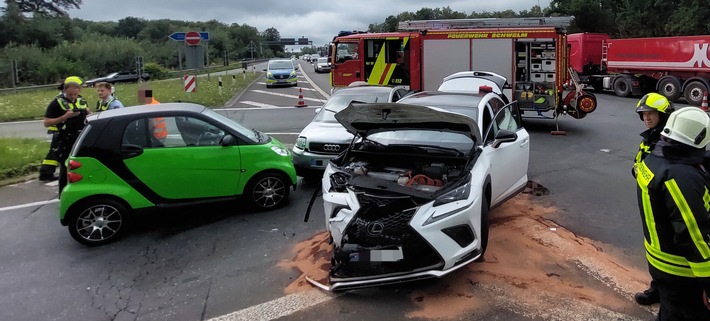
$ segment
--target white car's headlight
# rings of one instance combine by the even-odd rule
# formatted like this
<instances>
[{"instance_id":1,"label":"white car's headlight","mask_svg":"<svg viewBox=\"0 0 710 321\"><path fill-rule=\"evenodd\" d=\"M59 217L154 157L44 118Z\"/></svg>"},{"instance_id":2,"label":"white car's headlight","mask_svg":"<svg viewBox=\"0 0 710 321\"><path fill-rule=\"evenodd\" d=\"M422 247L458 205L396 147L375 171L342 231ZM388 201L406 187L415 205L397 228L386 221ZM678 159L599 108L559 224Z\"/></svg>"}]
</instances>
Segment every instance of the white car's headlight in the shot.
<instances>
[{"instance_id":1,"label":"white car's headlight","mask_svg":"<svg viewBox=\"0 0 710 321\"><path fill-rule=\"evenodd\" d=\"M302 137L298 137L295 143L295 147L301 149L305 150L307 141L307 139L308 138L300 136Z\"/></svg>"},{"instance_id":2,"label":"white car's headlight","mask_svg":"<svg viewBox=\"0 0 710 321\"><path fill-rule=\"evenodd\" d=\"M434 202L433 206L437 206L461 200L464 200L468 198L470 194L471 186L470 182L466 184L458 187L438 197Z\"/></svg>"},{"instance_id":3,"label":"white car's headlight","mask_svg":"<svg viewBox=\"0 0 710 321\"><path fill-rule=\"evenodd\" d=\"M288 150L285 149L278 146L272 146L271 149L276 153L281 156L288 156L289 154Z\"/></svg>"}]
</instances>

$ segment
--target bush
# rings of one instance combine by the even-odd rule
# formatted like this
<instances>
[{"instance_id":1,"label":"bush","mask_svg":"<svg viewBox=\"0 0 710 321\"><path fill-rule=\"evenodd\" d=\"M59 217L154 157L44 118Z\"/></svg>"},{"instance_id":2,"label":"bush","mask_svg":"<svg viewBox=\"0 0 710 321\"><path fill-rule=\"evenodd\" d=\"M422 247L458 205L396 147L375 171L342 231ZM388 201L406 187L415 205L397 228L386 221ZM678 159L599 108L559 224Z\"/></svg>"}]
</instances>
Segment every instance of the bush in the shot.
<instances>
[{"instance_id":1,"label":"bush","mask_svg":"<svg viewBox=\"0 0 710 321\"><path fill-rule=\"evenodd\" d=\"M144 72L148 73L150 75L151 79L162 79L166 78L167 74L167 70L158 64L153 62L149 62L151 63L145 63L144 66Z\"/></svg>"}]
</instances>

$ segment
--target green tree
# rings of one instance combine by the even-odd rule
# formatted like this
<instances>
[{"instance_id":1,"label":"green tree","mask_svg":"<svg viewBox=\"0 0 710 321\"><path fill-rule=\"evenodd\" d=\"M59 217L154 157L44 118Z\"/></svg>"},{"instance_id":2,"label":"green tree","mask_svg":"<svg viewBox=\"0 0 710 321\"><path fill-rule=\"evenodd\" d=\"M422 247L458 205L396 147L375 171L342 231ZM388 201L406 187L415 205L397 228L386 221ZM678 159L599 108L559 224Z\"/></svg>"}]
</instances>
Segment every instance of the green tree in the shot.
<instances>
[{"instance_id":1,"label":"green tree","mask_svg":"<svg viewBox=\"0 0 710 321\"><path fill-rule=\"evenodd\" d=\"M120 36L137 39L140 32L146 27L147 23L145 19L138 18L132 17L127 17L122 19L118 20L118 25L116 29L117 35Z\"/></svg>"},{"instance_id":2,"label":"green tree","mask_svg":"<svg viewBox=\"0 0 710 321\"><path fill-rule=\"evenodd\" d=\"M281 37L279 32L276 28L272 27L271 28L267 28L262 34L263 39L266 41L277 41L281 40ZM285 53L285 46L281 45L269 45L268 48L272 51L274 55L278 55L278 53L286 54Z\"/></svg>"},{"instance_id":3,"label":"green tree","mask_svg":"<svg viewBox=\"0 0 710 321\"><path fill-rule=\"evenodd\" d=\"M24 13L28 13L34 16L68 16L67 9L79 9L83 2L82 0L5 0L6 8L10 8L11 5L16 5L19 10Z\"/></svg>"}]
</instances>

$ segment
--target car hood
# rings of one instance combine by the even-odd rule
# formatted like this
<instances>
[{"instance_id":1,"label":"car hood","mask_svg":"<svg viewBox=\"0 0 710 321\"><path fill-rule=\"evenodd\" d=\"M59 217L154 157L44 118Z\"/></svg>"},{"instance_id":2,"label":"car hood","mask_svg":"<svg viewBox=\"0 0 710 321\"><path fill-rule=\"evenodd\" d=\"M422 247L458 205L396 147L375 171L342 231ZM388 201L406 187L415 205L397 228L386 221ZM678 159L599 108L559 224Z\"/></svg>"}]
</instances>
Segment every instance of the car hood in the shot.
<instances>
[{"instance_id":1,"label":"car hood","mask_svg":"<svg viewBox=\"0 0 710 321\"><path fill-rule=\"evenodd\" d=\"M268 70L274 75L289 75L295 70L291 69L274 69L272 70Z\"/></svg>"},{"instance_id":2,"label":"car hood","mask_svg":"<svg viewBox=\"0 0 710 321\"><path fill-rule=\"evenodd\" d=\"M352 141L353 135L346 130L341 124L329 122L312 122L302 130L299 136L307 137L309 142L335 143L342 144L340 143L348 144Z\"/></svg>"},{"instance_id":3,"label":"car hood","mask_svg":"<svg viewBox=\"0 0 710 321\"><path fill-rule=\"evenodd\" d=\"M334 116L348 132L364 137L375 133L403 129L429 129L442 131L455 132L467 134L476 141L480 141L480 132L475 121L465 115L453 113L430 107L396 103L372 103L368 104L358 103L351 103L345 108Z\"/></svg>"}]
</instances>

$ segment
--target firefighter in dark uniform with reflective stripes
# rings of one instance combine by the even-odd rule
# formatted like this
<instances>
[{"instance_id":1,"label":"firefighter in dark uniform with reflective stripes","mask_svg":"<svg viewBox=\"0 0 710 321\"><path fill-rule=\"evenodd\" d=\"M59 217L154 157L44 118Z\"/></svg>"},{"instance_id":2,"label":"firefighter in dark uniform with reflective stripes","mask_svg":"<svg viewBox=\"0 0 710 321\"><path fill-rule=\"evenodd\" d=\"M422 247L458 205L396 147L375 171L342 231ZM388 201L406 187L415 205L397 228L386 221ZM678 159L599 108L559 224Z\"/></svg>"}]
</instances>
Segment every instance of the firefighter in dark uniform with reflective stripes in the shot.
<instances>
[{"instance_id":1,"label":"firefighter in dark uniform with reflective stripes","mask_svg":"<svg viewBox=\"0 0 710 321\"><path fill-rule=\"evenodd\" d=\"M83 81L78 77L73 76L67 78L63 84L63 93L51 101L46 110L44 120L44 126L47 127L55 126L59 129L56 135L57 139L57 159L60 167L59 186L59 190L60 196L62 190L67 183L67 170L65 162L73 145L86 122L86 116L92 112L87 107L86 101L79 95Z\"/></svg>"},{"instance_id":2,"label":"firefighter in dark uniform with reflective stripes","mask_svg":"<svg viewBox=\"0 0 710 321\"><path fill-rule=\"evenodd\" d=\"M57 136L58 128L55 126L47 127L47 134L51 135L51 139L50 148L40 167L39 172L39 181L53 181L59 178L55 175L56 169L59 165L57 158L56 152L57 146Z\"/></svg>"},{"instance_id":3,"label":"firefighter in dark uniform with reflective stripes","mask_svg":"<svg viewBox=\"0 0 710 321\"><path fill-rule=\"evenodd\" d=\"M643 224L646 254L650 272L660 295L660 307L657 320L710 321L710 303L707 298L710 292L710 175L703 165L705 148L710 140L710 117L698 108L689 107L673 112L661 134L662 138L648 156L637 165L637 197Z\"/></svg>"},{"instance_id":4,"label":"firefighter in dark uniform with reflective stripes","mask_svg":"<svg viewBox=\"0 0 710 321\"><path fill-rule=\"evenodd\" d=\"M639 146L639 150L636 155L632 173L636 177L637 166L651 151L656 144L660 139L662 130L666 124L669 116L674 110L673 104L665 97L657 93L650 93L643 96L637 104L636 111L648 129L640 134L643 139ZM635 294L634 298L639 304L646 305L650 305L659 302L659 295L657 290L653 281L651 281L649 288L641 292Z\"/></svg>"}]
</instances>

